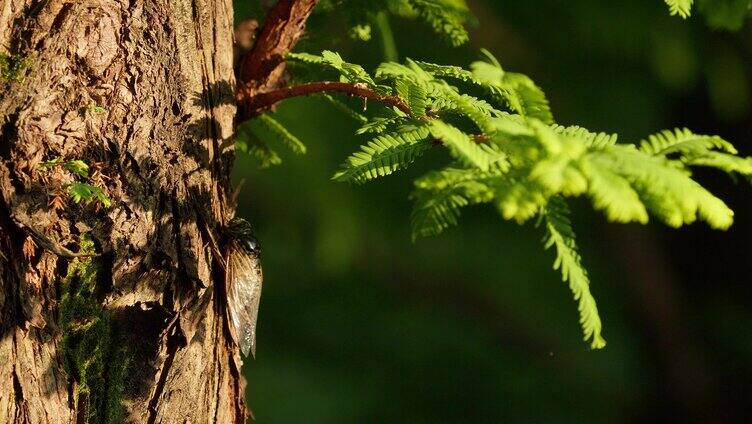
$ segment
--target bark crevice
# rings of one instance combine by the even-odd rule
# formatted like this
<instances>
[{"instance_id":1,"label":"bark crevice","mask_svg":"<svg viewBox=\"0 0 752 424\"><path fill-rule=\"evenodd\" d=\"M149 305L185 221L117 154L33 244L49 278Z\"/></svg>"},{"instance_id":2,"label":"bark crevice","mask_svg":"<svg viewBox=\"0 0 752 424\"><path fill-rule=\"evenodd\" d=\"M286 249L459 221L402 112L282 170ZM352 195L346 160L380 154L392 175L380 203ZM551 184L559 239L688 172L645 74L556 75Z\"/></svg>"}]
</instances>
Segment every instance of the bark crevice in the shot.
<instances>
[{"instance_id":1,"label":"bark crevice","mask_svg":"<svg viewBox=\"0 0 752 424\"><path fill-rule=\"evenodd\" d=\"M160 399L164 394L164 390L168 375L174 361L176 353L181 343L177 340L179 331L177 327L178 322L176 319L168 328L165 333L167 351L161 368L158 372L158 377L154 391L149 402L149 415L147 421L148 424L154 424L158 417L158 410L157 406Z\"/></svg>"}]
</instances>

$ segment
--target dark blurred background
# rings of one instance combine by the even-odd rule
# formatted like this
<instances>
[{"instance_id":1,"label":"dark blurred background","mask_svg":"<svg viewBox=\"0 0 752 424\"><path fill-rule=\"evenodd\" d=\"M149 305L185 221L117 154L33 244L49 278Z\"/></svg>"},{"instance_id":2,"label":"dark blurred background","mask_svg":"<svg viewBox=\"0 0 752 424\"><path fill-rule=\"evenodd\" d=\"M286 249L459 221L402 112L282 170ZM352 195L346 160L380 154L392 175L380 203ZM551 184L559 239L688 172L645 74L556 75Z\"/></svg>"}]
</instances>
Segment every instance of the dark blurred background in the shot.
<instances>
[{"instance_id":1,"label":"dark blurred background","mask_svg":"<svg viewBox=\"0 0 752 424\"><path fill-rule=\"evenodd\" d=\"M558 273L552 270L553 252L543 251L539 229L502 221L492 208L467 209L459 226L438 237L411 242L409 227L411 181L432 166L428 163L362 187L329 181L339 164L364 141L353 134L358 124L321 99L288 100L274 116L309 145L306 156L283 155L283 165L261 170L248 156L239 155L234 178L245 181L240 197L239 212L251 220L263 245L265 282L259 320L257 360L247 362L248 401L259 423L442 422L743 422L752 408L752 191L747 183L710 172L699 172L697 177L736 210L736 223L728 232L715 232L700 224L674 231L656 224L644 226L609 224L584 201L573 201L574 222L603 322L607 348L595 352L582 340L575 303ZM685 21L669 15L662 0L639 0L614 3L595 0L469 0L477 20L468 46L449 48L423 24L391 18L400 57L464 66L477 58L480 47L491 49L507 70L526 73L547 92L557 123L619 133L621 142L633 142L664 128L683 127L724 136L746 154L752 156L752 26L733 32L711 29L700 14ZM299 47L316 53L324 48L340 51L346 59L372 69L385 57L377 35L371 42L354 42L347 36L347 20L335 13L315 15L309 27L316 29ZM237 1L236 19L248 17L255 1Z\"/></svg>"}]
</instances>

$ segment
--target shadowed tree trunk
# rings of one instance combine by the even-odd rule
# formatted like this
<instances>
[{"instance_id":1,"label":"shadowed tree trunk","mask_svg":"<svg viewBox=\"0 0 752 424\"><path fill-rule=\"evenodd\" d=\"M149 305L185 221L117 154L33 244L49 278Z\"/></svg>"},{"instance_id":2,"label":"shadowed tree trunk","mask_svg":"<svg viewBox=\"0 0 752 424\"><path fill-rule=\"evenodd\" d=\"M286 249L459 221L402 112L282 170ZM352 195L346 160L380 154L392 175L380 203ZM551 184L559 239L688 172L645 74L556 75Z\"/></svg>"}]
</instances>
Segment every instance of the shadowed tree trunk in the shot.
<instances>
[{"instance_id":1,"label":"shadowed tree trunk","mask_svg":"<svg viewBox=\"0 0 752 424\"><path fill-rule=\"evenodd\" d=\"M228 199L235 108L232 36L232 0L3 0L0 4L0 52L7 52L10 71L0 81L0 372L0 423L144 422L242 423L246 416L238 351L231 340L224 317L223 275L212 252L210 237L221 241L222 227L234 213ZM107 207L100 201L77 203L67 194L75 180L99 187L113 202ZM71 167L46 163L55 159L84 161L90 165L89 175L77 175ZM98 252L96 256L75 256L71 252Z\"/></svg>"}]
</instances>

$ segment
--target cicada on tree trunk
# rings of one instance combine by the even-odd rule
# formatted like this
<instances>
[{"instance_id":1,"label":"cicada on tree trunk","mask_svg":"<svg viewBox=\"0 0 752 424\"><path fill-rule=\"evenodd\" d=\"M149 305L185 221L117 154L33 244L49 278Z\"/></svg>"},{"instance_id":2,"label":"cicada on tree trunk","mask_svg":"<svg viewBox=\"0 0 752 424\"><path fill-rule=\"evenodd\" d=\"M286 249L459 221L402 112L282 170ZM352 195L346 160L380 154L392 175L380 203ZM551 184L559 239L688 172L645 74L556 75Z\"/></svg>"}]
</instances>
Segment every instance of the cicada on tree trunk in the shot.
<instances>
[{"instance_id":1,"label":"cicada on tree trunk","mask_svg":"<svg viewBox=\"0 0 752 424\"><path fill-rule=\"evenodd\" d=\"M249 352L255 357L256 343L256 327L261 294L263 277L260 262L260 247L252 231L251 226L245 219L235 218L230 221L227 230L228 239L225 251L225 273L227 304L227 313L230 324L230 331L234 340L240 348L244 356L248 356Z\"/></svg>"}]
</instances>

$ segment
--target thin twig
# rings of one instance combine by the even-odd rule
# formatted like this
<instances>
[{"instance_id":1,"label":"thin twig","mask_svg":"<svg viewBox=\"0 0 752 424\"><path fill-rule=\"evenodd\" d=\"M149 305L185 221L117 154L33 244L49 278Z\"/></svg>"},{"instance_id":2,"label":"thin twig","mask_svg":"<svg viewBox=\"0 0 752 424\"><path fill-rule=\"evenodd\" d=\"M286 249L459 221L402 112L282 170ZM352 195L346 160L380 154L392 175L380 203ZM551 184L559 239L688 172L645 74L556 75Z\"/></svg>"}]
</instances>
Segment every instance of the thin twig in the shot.
<instances>
[{"instance_id":1,"label":"thin twig","mask_svg":"<svg viewBox=\"0 0 752 424\"><path fill-rule=\"evenodd\" d=\"M365 84L328 81L320 81L281 88L256 95L246 102L247 109L253 112L250 116L251 119L258 114L285 99L325 92L338 92L373 100L377 101L386 105L395 107L408 116L413 116L412 112L407 104L401 97L392 95L380 95ZM490 142L490 137L485 134L476 134L471 137L476 144L484 144ZM238 93L237 103L243 103L246 99L243 93ZM441 140L435 140L434 144L442 144Z\"/></svg>"},{"instance_id":2,"label":"thin twig","mask_svg":"<svg viewBox=\"0 0 752 424\"><path fill-rule=\"evenodd\" d=\"M282 100L295 97L325 92L338 92L373 100L390 106L394 106L407 115L411 115L412 113L409 107L402 98L395 96L379 94L364 84L328 81L321 81L286 87L255 95L248 100L248 106L251 111L259 111L270 107ZM241 93L239 100L240 103L245 99Z\"/></svg>"}]
</instances>

